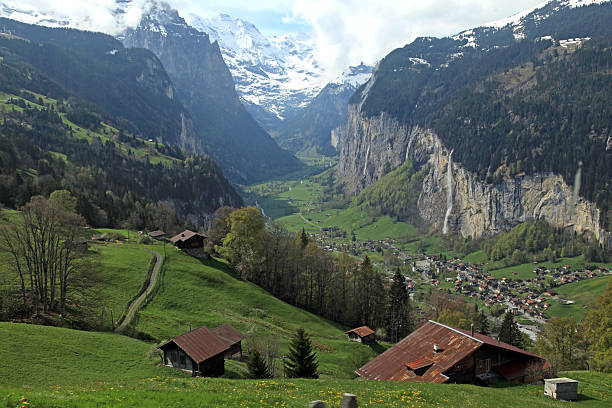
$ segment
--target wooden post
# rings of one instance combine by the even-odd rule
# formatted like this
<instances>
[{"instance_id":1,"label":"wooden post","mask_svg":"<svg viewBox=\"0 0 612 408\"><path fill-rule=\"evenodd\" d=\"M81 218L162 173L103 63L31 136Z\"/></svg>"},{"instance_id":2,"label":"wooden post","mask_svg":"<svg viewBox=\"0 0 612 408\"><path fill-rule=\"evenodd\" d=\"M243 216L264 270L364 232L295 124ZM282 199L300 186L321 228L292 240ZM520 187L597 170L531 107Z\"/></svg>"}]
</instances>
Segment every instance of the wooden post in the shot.
<instances>
[{"instance_id":1,"label":"wooden post","mask_svg":"<svg viewBox=\"0 0 612 408\"><path fill-rule=\"evenodd\" d=\"M325 408L326 406L326 405L323 401L319 400L317 400L309 403L309 408Z\"/></svg>"},{"instance_id":2,"label":"wooden post","mask_svg":"<svg viewBox=\"0 0 612 408\"><path fill-rule=\"evenodd\" d=\"M340 407L343 408L357 408L358 406L357 399L355 395L354 394L344 393L342 398Z\"/></svg>"}]
</instances>

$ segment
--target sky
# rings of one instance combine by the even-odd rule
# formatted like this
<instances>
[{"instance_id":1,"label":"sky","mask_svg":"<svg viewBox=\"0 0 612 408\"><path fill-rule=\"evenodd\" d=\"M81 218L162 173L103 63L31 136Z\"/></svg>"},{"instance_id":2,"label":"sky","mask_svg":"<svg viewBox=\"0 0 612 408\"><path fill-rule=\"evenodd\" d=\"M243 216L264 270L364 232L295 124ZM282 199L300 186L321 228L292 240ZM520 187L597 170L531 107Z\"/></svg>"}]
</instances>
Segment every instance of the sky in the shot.
<instances>
[{"instance_id":1,"label":"sky","mask_svg":"<svg viewBox=\"0 0 612 408\"><path fill-rule=\"evenodd\" d=\"M514 0L510 1L496 0L166 0L182 14L193 13L207 18L223 12L254 23L264 35L270 35L301 32L311 33L316 38L316 48L319 61L332 76L344 70L347 66L358 64L362 61L373 64L394 49L409 43L419 36L442 36L455 34L463 30L505 18L514 14L541 4L543 0ZM26 8L52 10L64 15L76 15L81 17L94 16L88 22L101 31L113 33L111 11L116 0L4 0ZM135 5L126 16L125 25L131 25L138 21L140 6L149 0L132 0Z\"/></svg>"}]
</instances>

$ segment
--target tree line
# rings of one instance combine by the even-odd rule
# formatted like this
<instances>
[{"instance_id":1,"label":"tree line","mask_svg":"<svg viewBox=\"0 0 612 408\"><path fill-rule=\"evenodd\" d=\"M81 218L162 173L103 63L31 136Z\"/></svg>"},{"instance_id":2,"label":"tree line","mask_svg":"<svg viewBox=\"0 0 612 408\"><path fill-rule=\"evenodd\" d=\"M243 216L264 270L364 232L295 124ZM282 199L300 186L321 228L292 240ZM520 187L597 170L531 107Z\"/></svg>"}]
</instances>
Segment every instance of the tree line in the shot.
<instances>
[{"instance_id":1,"label":"tree line","mask_svg":"<svg viewBox=\"0 0 612 408\"><path fill-rule=\"evenodd\" d=\"M414 328L414 316L403 277L398 271L392 284L376 270L367 256L359 262L347 254L334 255L323 250L303 231L297 235L276 224L266 225L260 211L255 207L248 207L237 210L221 208L213 217L210 235L216 245L215 250L229 261L232 268L239 276L262 287L281 300L347 326L355 327L365 325L375 329L383 329L384 335L396 341L408 334Z\"/></svg>"}]
</instances>

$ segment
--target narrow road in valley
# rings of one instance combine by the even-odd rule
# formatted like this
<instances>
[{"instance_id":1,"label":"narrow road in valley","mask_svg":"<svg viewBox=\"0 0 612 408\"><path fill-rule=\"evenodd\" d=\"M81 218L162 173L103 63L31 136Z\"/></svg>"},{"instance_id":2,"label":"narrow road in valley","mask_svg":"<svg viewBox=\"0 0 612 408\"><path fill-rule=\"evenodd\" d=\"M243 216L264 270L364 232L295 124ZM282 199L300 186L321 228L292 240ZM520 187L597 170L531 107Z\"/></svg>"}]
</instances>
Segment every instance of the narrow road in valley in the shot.
<instances>
[{"instance_id":1,"label":"narrow road in valley","mask_svg":"<svg viewBox=\"0 0 612 408\"><path fill-rule=\"evenodd\" d=\"M116 333L120 332L131 323L139 307L156 285L160 269L163 261L161 255L157 251L146 249L150 252L154 254L156 258L156 262L153 269L148 286L142 294L132 302L124 318L121 323L114 331Z\"/></svg>"},{"instance_id":2,"label":"narrow road in valley","mask_svg":"<svg viewBox=\"0 0 612 408\"><path fill-rule=\"evenodd\" d=\"M309 224L320 230L322 230L322 227L312 222L305 218L301 212L297 214L302 218L304 222Z\"/></svg>"}]
</instances>

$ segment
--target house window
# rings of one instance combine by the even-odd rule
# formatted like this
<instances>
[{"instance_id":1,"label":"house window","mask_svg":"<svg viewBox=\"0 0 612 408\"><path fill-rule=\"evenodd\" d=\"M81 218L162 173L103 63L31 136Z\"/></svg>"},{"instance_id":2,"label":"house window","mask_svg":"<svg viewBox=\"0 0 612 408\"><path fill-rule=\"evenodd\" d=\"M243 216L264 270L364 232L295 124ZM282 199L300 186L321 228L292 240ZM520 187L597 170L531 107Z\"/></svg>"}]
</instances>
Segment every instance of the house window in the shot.
<instances>
[{"instance_id":1,"label":"house window","mask_svg":"<svg viewBox=\"0 0 612 408\"><path fill-rule=\"evenodd\" d=\"M491 369L491 359L486 359L484 363L485 363L485 372L489 372Z\"/></svg>"},{"instance_id":2,"label":"house window","mask_svg":"<svg viewBox=\"0 0 612 408\"><path fill-rule=\"evenodd\" d=\"M180 354L180 366L182 367L186 367L186 357L184 353L182 351Z\"/></svg>"}]
</instances>

